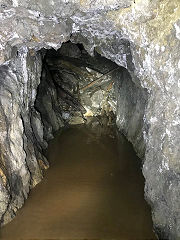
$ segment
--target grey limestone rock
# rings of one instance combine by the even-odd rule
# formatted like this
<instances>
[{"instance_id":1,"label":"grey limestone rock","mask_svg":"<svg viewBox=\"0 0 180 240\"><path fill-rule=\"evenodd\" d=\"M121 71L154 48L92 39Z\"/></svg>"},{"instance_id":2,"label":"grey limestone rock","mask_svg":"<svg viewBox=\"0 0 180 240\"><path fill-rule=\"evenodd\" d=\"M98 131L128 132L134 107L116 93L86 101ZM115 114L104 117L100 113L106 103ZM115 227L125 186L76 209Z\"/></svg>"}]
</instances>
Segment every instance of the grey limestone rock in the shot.
<instances>
[{"instance_id":1,"label":"grey limestone rock","mask_svg":"<svg viewBox=\"0 0 180 240\"><path fill-rule=\"evenodd\" d=\"M52 131L56 130L63 124L53 112L53 107L46 97L43 110L52 113L45 119L38 114L34 104L37 89L40 82L42 53L38 52L42 48L50 48L59 49L63 42L70 40L75 43L81 43L92 56L95 50L100 54L128 70L130 75L122 77L116 91L118 100L117 115L117 124L133 144L139 156L143 157L143 172L145 179L145 196L151 207L154 226L160 239L178 239L180 235L180 163L179 159L180 153L180 54L178 50L180 46L180 5L179 0L148 0L144 1L140 0L131 1L103 0L94 1L88 0L81 1L63 0L41 1L14 0L10 1L0 1L0 113L0 144L1 148L0 165L0 218L2 223L8 222L27 197L29 189L41 180L44 170L48 165L42 154L43 148L47 145L46 140L52 137Z\"/></svg>"}]
</instances>

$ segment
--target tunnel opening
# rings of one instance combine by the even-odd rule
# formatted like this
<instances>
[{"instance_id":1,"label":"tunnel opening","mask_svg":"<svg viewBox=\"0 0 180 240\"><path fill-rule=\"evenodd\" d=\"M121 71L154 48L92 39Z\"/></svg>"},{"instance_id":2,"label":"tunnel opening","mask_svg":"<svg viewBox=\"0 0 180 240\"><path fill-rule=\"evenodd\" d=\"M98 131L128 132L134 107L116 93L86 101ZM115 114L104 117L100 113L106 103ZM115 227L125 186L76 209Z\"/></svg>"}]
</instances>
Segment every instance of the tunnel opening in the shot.
<instances>
[{"instance_id":1,"label":"tunnel opening","mask_svg":"<svg viewBox=\"0 0 180 240\"><path fill-rule=\"evenodd\" d=\"M26 223L26 215L30 220L30 226L37 222L37 218L43 224L42 220L46 216L42 215L35 214L36 220L31 215L31 210L42 197L46 195L47 190L54 200L48 197L47 204L42 202L41 212L49 206L46 205L54 201L54 208L47 213L52 221L57 217L57 225L54 229L55 233L51 233L53 227L43 233L34 226L40 237L57 237L77 239L112 238L119 239L123 238L140 239L149 238L154 239L149 208L145 202L143 195L144 180L141 171L141 161L136 155L143 159L145 148L143 135L144 127L143 118L148 96L146 90L141 88L133 81L129 72L124 68L104 57L95 50L92 57L81 44L76 44L69 41L62 45L60 49L41 50L42 62L41 80L38 89L31 117L31 124L37 143L37 147L47 156L51 166L47 174L47 181L43 181L44 186L34 189L35 193L35 200L30 203L23 217ZM16 231L20 217L16 217L17 220L4 227L2 234L2 240L14 233L17 238L21 236L16 232L21 232L26 237L31 238L38 237L33 232L29 235L21 229ZM70 209L65 213L63 212L66 200ZM79 190L74 194L74 185L77 181ZM85 206L82 198L89 193ZM60 191L53 185L52 181L60 186ZM55 206L58 216L52 216ZM57 229L58 222L62 228L62 233ZM133 143L134 150L124 136ZM75 213L79 208L79 216L77 219ZM45 150L50 142L49 153ZM90 213L88 221L88 210L95 213ZM91 188L92 192L83 188ZM64 190L64 184L69 186ZM65 214L65 224L62 216ZM102 222L99 226L97 221ZM47 184L48 180L51 187ZM129 234L128 229L132 230ZM81 184L83 189L81 193Z\"/></svg>"},{"instance_id":2,"label":"tunnel opening","mask_svg":"<svg viewBox=\"0 0 180 240\"><path fill-rule=\"evenodd\" d=\"M57 50L52 49L42 52L43 58L41 81L37 93L35 104L35 108L41 115L44 128L44 137L48 143L52 139L54 135L58 135L57 139L61 138L61 133L65 138L65 142L68 137L75 140L70 143L75 146L68 149L71 153L70 156L65 158L65 161L73 161L73 157L78 158L82 148L89 152L90 142L95 150L94 157L98 152L95 145L101 149L101 143L108 142L111 147L116 141L118 154L128 159L128 150L132 159L135 152L129 148L127 141L123 136L133 143L137 155L143 160L145 149L143 134L143 120L146 103L148 95L145 89L140 88L138 84L133 82L130 74L126 68L120 66L98 53L98 48L94 50L93 56L89 55L82 44L76 44L69 41L62 44L61 48ZM151 224L148 220L144 218L145 223L144 228L145 232L138 233L138 227L132 235L127 236L132 238L133 234L144 237L154 237L148 230ZM141 166L141 160L135 157L133 158L136 163L140 172ZM88 159L86 163L71 163L77 165L76 168L81 169L80 164L89 165ZM52 158L50 153L49 158L50 164L56 166L56 162ZM60 153L52 155L61 162L60 158L58 157ZM63 148L57 145L57 148L61 148L66 149L65 152L69 152L65 144ZM114 177L114 172L109 170L110 177ZM141 186L144 184L142 175L141 183L137 180ZM140 222L143 218L143 213L139 211L141 217ZM137 195L136 201L142 202ZM108 144L104 144L104 148L109 148ZM144 215L150 210L144 209ZM127 186L128 189L132 187L131 191L133 192L133 186ZM94 168L98 171L98 167L94 164ZM117 151L113 148L108 151ZM88 146L82 144L88 142ZM128 162L124 165L128 166ZM89 158L84 155L84 158ZM54 146L56 147L56 140ZM131 170L131 163L129 167Z\"/></svg>"}]
</instances>

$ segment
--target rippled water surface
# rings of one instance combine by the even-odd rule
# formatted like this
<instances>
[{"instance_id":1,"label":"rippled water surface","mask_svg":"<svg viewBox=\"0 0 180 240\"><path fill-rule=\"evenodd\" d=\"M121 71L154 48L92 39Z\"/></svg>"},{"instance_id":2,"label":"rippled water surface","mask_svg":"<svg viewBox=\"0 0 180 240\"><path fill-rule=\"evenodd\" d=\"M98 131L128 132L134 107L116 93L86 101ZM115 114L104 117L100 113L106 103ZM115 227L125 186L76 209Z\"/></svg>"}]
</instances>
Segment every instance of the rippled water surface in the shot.
<instances>
[{"instance_id":1,"label":"rippled water surface","mask_svg":"<svg viewBox=\"0 0 180 240\"><path fill-rule=\"evenodd\" d=\"M67 129L60 134L50 143L49 154L50 167L44 179L31 193L23 208L19 211L16 218L10 223L1 229L0 240L17 239L27 240L34 239L38 240L53 239L73 240L112 239L116 240L133 239L155 239L152 229L152 224L150 210L143 196L144 180L141 171L139 162L130 144L120 135L119 139L101 135L98 139L94 132L84 127Z\"/></svg>"}]
</instances>

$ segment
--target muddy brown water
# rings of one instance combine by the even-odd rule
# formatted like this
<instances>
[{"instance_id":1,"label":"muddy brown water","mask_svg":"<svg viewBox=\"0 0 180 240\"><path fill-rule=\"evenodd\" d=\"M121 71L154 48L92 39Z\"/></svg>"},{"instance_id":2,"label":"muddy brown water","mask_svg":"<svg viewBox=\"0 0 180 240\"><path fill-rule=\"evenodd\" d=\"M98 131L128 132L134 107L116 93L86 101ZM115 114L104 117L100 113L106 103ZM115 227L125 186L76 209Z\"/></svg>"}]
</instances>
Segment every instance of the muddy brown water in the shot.
<instances>
[{"instance_id":1,"label":"muddy brown water","mask_svg":"<svg viewBox=\"0 0 180 240\"><path fill-rule=\"evenodd\" d=\"M47 172L44 180L33 189L23 208L19 210L15 219L1 229L0 240L16 239L27 240L33 239L39 240L46 239L79 240L83 239L90 240L94 239L98 240L109 239L119 240L130 239L155 239L152 229L152 225L150 209L144 199L144 180L141 171L139 161L134 152L131 145L121 136L118 139L107 136L98 137L88 129L83 127L80 128L71 128L58 135L50 144L49 149L49 160L51 166Z\"/></svg>"}]
</instances>

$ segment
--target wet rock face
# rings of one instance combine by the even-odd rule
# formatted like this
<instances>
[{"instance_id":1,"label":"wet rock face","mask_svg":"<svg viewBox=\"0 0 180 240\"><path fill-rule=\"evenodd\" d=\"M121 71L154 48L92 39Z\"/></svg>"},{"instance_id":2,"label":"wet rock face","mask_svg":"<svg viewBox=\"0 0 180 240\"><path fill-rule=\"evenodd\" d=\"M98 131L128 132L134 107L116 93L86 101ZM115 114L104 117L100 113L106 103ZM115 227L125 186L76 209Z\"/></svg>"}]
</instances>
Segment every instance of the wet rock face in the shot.
<instances>
[{"instance_id":1,"label":"wet rock face","mask_svg":"<svg viewBox=\"0 0 180 240\"><path fill-rule=\"evenodd\" d=\"M152 214L155 228L160 238L177 239L180 235L180 215L179 211L180 201L180 167L179 160L180 124L179 120L180 112L179 102L180 94L179 90L180 68L179 54L180 38L180 4L178 0L118 1L114 0L106 1L102 0L96 1L62 1L58 0L50 1L45 1L12 0L6 1L0 0L0 18L1 22L0 31L0 83L0 107L1 111L0 136L1 151L0 162L0 217L2 222L9 221L17 209L22 206L24 200L27 196L30 187L39 182L42 177L42 170L48 166L42 154L48 143L44 140L50 135L52 128L57 129L63 122L59 120L55 121L55 115L49 116L49 120L42 118L42 114L52 110L48 95L42 99L47 107L43 109L44 113L40 114L34 106L37 88L40 81L42 57L38 51L43 48L52 48L59 49L63 42L70 40L75 43L82 43L86 51L92 55L96 52L129 70L130 76L120 78L121 83L116 90L118 102L117 113L117 124L133 144L138 154L143 156L143 172L146 181L145 188L145 195L152 208ZM100 90L94 97L97 101L101 99L102 93ZM49 82L49 89L53 90L53 83ZM80 53L77 49L75 57L78 58ZM43 129L49 129L49 133Z\"/></svg>"}]
</instances>

